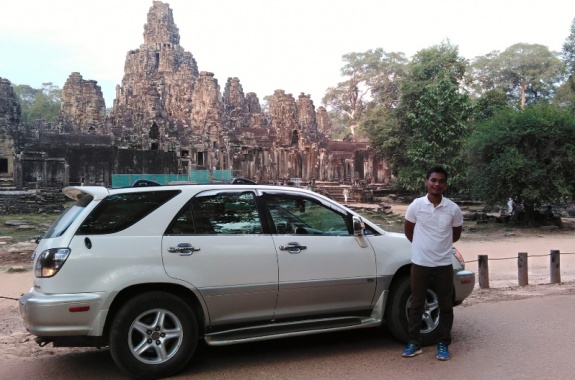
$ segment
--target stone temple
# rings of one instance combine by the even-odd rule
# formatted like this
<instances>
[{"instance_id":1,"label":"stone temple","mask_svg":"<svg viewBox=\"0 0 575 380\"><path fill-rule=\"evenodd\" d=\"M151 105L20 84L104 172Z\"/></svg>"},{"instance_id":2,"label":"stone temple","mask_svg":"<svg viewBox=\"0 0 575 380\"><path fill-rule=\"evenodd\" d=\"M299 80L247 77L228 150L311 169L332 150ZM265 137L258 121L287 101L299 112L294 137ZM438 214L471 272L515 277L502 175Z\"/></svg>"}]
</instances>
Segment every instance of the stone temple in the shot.
<instances>
[{"instance_id":1,"label":"stone temple","mask_svg":"<svg viewBox=\"0 0 575 380\"><path fill-rule=\"evenodd\" d=\"M0 185L22 188L39 187L59 187L83 183L111 186L113 174L185 174L195 170L229 170L233 175L251 178L261 183L275 183L293 179L306 183L318 181L384 183L390 175L383 159L377 157L367 142L347 141L333 141L328 138L330 123L326 109L320 106L316 109L308 94L301 93L297 98L278 89L269 98L268 109L263 109L257 94L245 92L238 78L227 78L222 90L214 74L208 71L200 71L193 55L182 46L171 8L165 2L153 1L144 26L143 41L139 48L127 52L121 84L116 87L116 95L108 115L102 92L96 81L84 79L79 72L72 72L62 88L62 102L58 122L48 123L39 120L25 125L20 121L21 110L9 80L0 78Z\"/></svg>"}]
</instances>

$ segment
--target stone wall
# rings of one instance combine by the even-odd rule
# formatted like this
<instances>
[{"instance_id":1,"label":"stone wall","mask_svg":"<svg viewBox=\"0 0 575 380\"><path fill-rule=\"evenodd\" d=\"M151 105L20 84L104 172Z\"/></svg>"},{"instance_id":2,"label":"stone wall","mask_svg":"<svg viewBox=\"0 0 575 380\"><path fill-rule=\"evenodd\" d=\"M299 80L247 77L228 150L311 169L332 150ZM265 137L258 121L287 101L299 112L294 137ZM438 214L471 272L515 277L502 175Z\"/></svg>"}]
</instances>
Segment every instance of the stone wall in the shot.
<instances>
[{"instance_id":1,"label":"stone wall","mask_svg":"<svg viewBox=\"0 0 575 380\"><path fill-rule=\"evenodd\" d=\"M32 148L36 150L29 150L17 156L15 160L15 165L17 173L16 178L17 185L24 188L59 188L70 185L89 184L111 186L111 176L116 173L129 174L153 173L158 174L177 174L178 158L174 152L166 152L158 150L142 150L137 152L112 146L59 145L55 146L38 144Z\"/></svg>"},{"instance_id":2,"label":"stone wall","mask_svg":"<svg viewBox=\"0 0 575 380\"><path fill-rule=\"evenodd\" d=\"M23 214L46 213L60 213L64 210L66 201L69 200L61 191L37 190L29 191L0 191L0 213L11 214Z\"/></svg>"}]
</instances>

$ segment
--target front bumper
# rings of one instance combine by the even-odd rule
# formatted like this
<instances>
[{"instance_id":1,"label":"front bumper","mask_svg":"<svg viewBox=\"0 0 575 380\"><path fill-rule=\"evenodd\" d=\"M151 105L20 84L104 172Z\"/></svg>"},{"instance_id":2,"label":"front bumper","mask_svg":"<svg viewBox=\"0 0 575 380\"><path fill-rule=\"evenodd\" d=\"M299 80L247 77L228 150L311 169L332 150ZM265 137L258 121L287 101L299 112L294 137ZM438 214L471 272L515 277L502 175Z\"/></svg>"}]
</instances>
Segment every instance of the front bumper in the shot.
<instances>
[{"instance_id":1,"label":"front bumper","mask_svg":"<svg viewBox=\"0 0 575 380\"><path fill-rule=\"evenodd\" d=\"M454 304L458 305L462 303L464 299L468 297L472 292L474 288L475 284L475 276L474 272L467 270L459 270L454 272L454 293L455 291Z\"/></svg>"},{"instance_id":2,"label":"front bumper","mask_svg":"<svg viewBox=\"0 0 575 380\"><path fill-rule=\"evenodd\" d=\"M24 321L25 328L35 336L45 337L88 336L86 335L97 336L101 335L108 309L102 310L105 298L105 293L54 294L48 294L38 293L33 290L31 292L23 296L19 300L20 313Z\"/></svg>"}]
</instances>

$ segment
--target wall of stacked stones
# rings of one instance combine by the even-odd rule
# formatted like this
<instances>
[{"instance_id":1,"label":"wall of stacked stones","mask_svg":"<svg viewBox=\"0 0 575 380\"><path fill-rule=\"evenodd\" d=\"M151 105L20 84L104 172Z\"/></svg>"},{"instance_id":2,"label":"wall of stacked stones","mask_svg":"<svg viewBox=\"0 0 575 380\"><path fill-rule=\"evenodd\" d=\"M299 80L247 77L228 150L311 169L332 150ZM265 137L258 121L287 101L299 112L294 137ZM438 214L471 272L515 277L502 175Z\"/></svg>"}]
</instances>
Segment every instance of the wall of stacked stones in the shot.
<instances>
[{"instance_id":1,"label":"wall of stacked stones","mask_svg":"<svg viewBox=\"0 0 575 380\"><path fill-rule=\"evenodd\" d=\"M44 190L40 191L0 191L0 214L24 214L47 213L61 213L67 205L67 199L61 191L49 191Z\"/></svg>"},{"instance_id":2,"label":"wall of stacked stones","mask_svg":"<svg viewBox=\"0 0 575 380\"><path fill-rule=\"evenodd\" d=\"M70 185L77 185L81 183L111 186L111 175L116 173L131 174L147 173L162 174L177 174L178 160L175 152L166 152L157 150L141 151L126 150L111 146L57 146L51 147L45 146L38 149L43 153L23 155L17 162L17 172L16 185L25 188L59 188Z\"/></svg>"}]
</instances>

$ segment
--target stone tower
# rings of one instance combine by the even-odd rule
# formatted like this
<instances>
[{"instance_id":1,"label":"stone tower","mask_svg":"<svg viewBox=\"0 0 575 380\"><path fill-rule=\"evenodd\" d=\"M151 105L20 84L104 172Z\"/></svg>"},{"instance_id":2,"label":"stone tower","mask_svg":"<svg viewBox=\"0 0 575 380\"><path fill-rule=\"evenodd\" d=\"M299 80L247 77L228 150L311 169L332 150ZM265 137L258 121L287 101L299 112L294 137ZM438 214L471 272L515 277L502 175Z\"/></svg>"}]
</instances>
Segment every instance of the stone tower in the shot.
<instances>
[{"instance_id":1,"label":"stone tower","mask_svg":"<svg viewBox=\"0 0 575 380\"><path fill-rule=\"evenodd\" d=\"M318 106L316 117L317 121L317 126L318 132L322 135L328 135L331 128L331 123L326 108L322 106Z\"/></svg>"},{"instance_id":2,"label":"stone tower","mask_svg":"<svg viewBox=\"0 0 575 380\"><path fill-rule=\"evenodd\" d=\"M14 168L14 157L15 153L14 142L14 136L17 134L21 119L21 108L17 99L10 81L0 77L0 185L6 184L11 185Z\"/></svg>"},{"instance_id":3,"label":"stone tower","mask_svg":"<svg viewBox=\"0 0 575 380\"><path fill-rule=\"evenodd\" d=\"M317 142L318 136L317 132L318 132L315 107L312 100L310 95L302 93L298 96L298 100L296 101L298 112L298 123L301 129L302 133L302 137L308 142Z\"/></svg>"},{"instance_id":4,"label":"stone tower","mask_svg":"<svg viewBox=\"0 0 575 380\"><path fill-rule=\"evenodd\" d=\"M64 85L61 96L62 100L59 117L62 132L75 133L101 133L106 120L106 111L104 98L100 87L95 80L84 80L82 76L77 72L73 72L69 77Z\"/></svg>"},{"instance_id":5,"label":"stone tower","mask_svg":"<svg viewBox=\"0 0 575 380\"><path fill-rule=\"evenodd\" d=\"M248 104L244 95L243 89L238 78L234 77L227 80L223 95L224 106L225 126L228 129L241 128L249 126Z\"/></svg>"},{"instance_id":6,"label":"stone tower","mask_svg":"<svg viewBox=\"0 0 575 380\"><path fill-rule=\"evenodd\" d=\"M284 90L275 90L269 102L269 111L272 122L271 126L274 130L277 138L276 145L285 147L298 145L300 138L301 130L298 124L298 109L295 100L291 94L286 94Z\"/></svg>"},{"instance_id":7,"label":"stone tower","mask_svg":"<svg viewBox=\"0 0 575 380\"><path fill-rule=\"evenodd\" d=\"M200 76L196 82L192 96L192 128L195 136L200 139L200 143L206 148L214 148L218 144L220 131L222 130L223 112L222 98L217 80L214 78L214 74L209 72L201 72Z\"/></svg>"},{"instance_id":8,"label":"stone tower","mask_svg":"<svg viewBox=\"0 0 575 380\"><path fill-rule=\"evenodd\" d=\"M195 81L199 76L197 64L191 53L186 51L180 45L179 31L174 21L173 14L168 4L155 0L149 11L144 29L144 42L139 49L128 51L124 67L124 75L121 86L116 86L116 94L110 118L116 132L121 128L122 134L120 138L122 145L129 145L146 149L150 130L155 121L160 130L159 136L164 135L165 127L174 129L176 125L185 128L191 126L192 100ZM179 137L187 139L188 135ZM172 123L166 126L168 120Z\"/></svg>"},{"instance_id":9,"label":"stone tower","mask_svg":"<svg viewBox=\"0 0 575 380\"><path fill-rule=\"evenodd\" d=\"M10 130L14 130L20 122L21 118L21 108L13 89L10 80L0 77L0 126L2 129L6 128Z\"/></svg>"}]
</instances>

